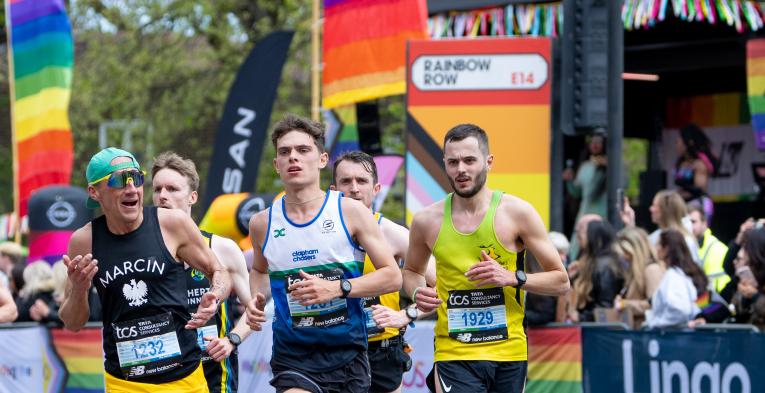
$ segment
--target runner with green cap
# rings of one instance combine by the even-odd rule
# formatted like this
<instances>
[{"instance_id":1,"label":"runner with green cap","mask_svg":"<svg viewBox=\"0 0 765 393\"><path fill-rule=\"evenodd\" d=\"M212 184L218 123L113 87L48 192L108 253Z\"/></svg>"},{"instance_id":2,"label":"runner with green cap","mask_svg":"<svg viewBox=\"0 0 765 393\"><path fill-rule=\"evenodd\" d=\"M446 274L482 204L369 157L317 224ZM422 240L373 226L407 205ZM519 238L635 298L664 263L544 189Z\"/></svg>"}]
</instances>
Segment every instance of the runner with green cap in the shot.
<instances>
[{"instance_id":1,"label":"runner with green cap","mask_svg":"<svg viewBox=\"0 0 765 393\"><path fill-rule=\"evenodd\" d=\"M104 364L106 392L208 392L200 362L200 350L197 344L196 328L203 326L215 313L219 302L229 296L231 281L228 272L218 261L190 217L181 211L143 206L144 173L132 153L116 148L107 148L92 156L86 171L89 197L88 207L100 207L104 214L77 230L70 240L67 254L62 258L69 269L65 297L59 314L67 329L78 331L83 327L89 316L88 293L91 285L95 286L102 306ZM196 313L187 312L186 283L184 261L210 278L210 290L202 298Z\"/></svg>"}]
</instances>

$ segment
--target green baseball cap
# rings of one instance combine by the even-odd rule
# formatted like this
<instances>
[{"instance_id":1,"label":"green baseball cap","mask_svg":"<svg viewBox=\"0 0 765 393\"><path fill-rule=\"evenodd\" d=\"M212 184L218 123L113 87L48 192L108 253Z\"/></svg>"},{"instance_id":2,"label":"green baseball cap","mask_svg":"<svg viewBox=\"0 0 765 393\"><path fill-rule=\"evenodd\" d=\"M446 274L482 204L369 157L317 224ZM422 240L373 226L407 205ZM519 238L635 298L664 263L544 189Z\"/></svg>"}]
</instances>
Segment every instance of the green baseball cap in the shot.
<instances>
[{"instance_id":1,"label":"green baseball cap","mask_svg":"<svg viewBox=\"0 0 765 393\"><path fill-rule=\"evenodd\" d=\"M112 147L108 147L100 151L92 156L86 170L86 177L88 185L92 185L107 176L116 171L127 168L133 168L140 169L140 166L135 158L131 153L124 150ZM91 198L87 198L86 207L93 209L100 207L99 203ZM113 165L111 163L114 159L119 157L127 157L132 160Z\"/></svg>"}]
</instances>

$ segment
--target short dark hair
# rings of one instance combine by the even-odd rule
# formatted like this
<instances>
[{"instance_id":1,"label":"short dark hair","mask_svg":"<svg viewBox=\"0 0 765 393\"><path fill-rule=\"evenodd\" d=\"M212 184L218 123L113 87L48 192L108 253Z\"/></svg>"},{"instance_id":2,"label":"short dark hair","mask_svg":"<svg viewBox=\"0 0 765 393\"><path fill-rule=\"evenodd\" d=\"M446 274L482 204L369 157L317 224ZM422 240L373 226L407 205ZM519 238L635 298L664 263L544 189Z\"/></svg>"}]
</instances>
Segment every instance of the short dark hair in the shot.
<instances>
[{"instance_id":1,"label":"short dark hair","mask_svg":"<svg viewBox=\"0 0 765 393\"><path fill-rule=\"evenodd\" d=\"M346 160L362 165L367 172L372 175L374 185L378 183L378 175L376 163L371 155L361 151L351 151L343 154L336 159L333 165L333 182L336 182L336 178L337 168L340 162Z\"/></svg>"},{"instance_id":2,"label":"short dark hair","mask_svg":"<svg viewBox=\"0 0 765 393\"><path fill-rule=\"evenodd\" d=\"M314 142L320 153L325 152L325 127L322 123L318 122L292 114L286 114L280 121L275 124L272 132L271 139L274 147L276 148L279 139L286 134L292 131L298 131L306 133L313 138Z\"/></svg>"},{"instance_id":3,"label":"short dark hair","mask_svg":"<svg viewBox=\"0 0 765 393\"><path fill-rule=\"evenodd\" d=\"M691 202L687 204L688 214L695 212L699 213L702 221L706 222L707 221L706 214L704 208L704 207L700 205L702 204Z\"/></svg>"},{"instance_id":4,"label":"short dark hair","mask_svg":"<svg viewBox=\"0 0 765 393\"><path fill-rule=\"evenodd\" d=\"M489 144L488 137L485 131L477 125L471 124L461 124L454 127L448 131L444 138L443 148L445 149L446 144L449 142L455 142L463 140L469 137L473 137L477 139L480 149L485 155L489 155Z\"/></svg>"}]
</instances>

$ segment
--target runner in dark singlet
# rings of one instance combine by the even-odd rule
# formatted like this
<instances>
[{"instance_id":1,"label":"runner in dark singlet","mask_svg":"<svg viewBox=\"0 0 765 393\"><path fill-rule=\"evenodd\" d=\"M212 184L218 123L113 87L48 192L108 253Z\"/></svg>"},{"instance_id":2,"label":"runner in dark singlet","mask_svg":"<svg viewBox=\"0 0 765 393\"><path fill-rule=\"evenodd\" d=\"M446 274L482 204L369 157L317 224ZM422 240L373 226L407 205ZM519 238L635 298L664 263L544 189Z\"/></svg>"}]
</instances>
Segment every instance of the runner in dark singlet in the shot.
<instances>
[{"instance_id":1,"label":"runner in dark singlet","mask_svg":"<svg viewBox=\"0 0 765 393\"><path fill-rule=\"evenodd\" d=\"M99 206L105 214L73 233L64 261L68 268L67 288L59 314L67 329L77 331L83 327L89 317L88 292L91 285L96 287L102 305L106 392L208 392L200 365L200 351L196 343L195 329L202 326L216 311L219 299L227 298L230 288L230 279L189 217L181 212L142 206L144 175L132 154L121 149L107 148L93 156L86 171L90 198L87 203L90 208ZM203 297L196 313L188 314L185 292L184 268L179 259L187 261L190 265L211 277L212 287Z\"/></svg>"}]
</instances>

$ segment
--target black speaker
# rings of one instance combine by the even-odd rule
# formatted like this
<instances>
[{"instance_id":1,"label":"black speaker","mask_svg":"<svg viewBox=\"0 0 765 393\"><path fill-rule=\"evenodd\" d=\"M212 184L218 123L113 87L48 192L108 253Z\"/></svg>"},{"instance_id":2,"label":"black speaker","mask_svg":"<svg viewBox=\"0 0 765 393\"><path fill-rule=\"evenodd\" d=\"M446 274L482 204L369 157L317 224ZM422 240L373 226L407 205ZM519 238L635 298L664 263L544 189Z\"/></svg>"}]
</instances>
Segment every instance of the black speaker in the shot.
<instances>
[{"instance_id":1,"label":"black speaker","mask_svg":"<svg viewBox=\"0 0 765 393\"><path fill-rule=\"evenodd\" d=\"M373 156L378 155L383 153L381 141L380 118L379 116L378 105L376 101L356 103L357 124L359 139L359 146L362 151Z\"/></svg>"},{"instance_id":2,"label":"black speaker","mask_svg":"<svg viewBox=\"0 0 765 393\"><path fill-rule=\"evenodd\" d=\"M667 172L663 170L648 170L640 173L639 178L640 189L639 192L639 207L636 211L636 223L639 227L646 228L655 228L656 226L651 222L649 208L653 201L654 196L660 191L667 188L666 181Z\"/></svg>"},{"instance_id":3,"label":"black speaker","mask_svg":"<svg viewBox=\"0 0 765 393\"><path fill-rule=\"evenodd\" d=\"M621 83L621 72L610 72L617 62L613 61L612 56L622 56L623 46L623 36L613 29L623 28L612 20L619 12L620 2L604 0L564 0L564 18L566 22L562 36L561 85L561 126L565 134L574 135L585 134L596 128L609 128L609 94L615 94L608 87ZM620 80L612 81L613 77Z\"/></svg>"}]
</instances>

